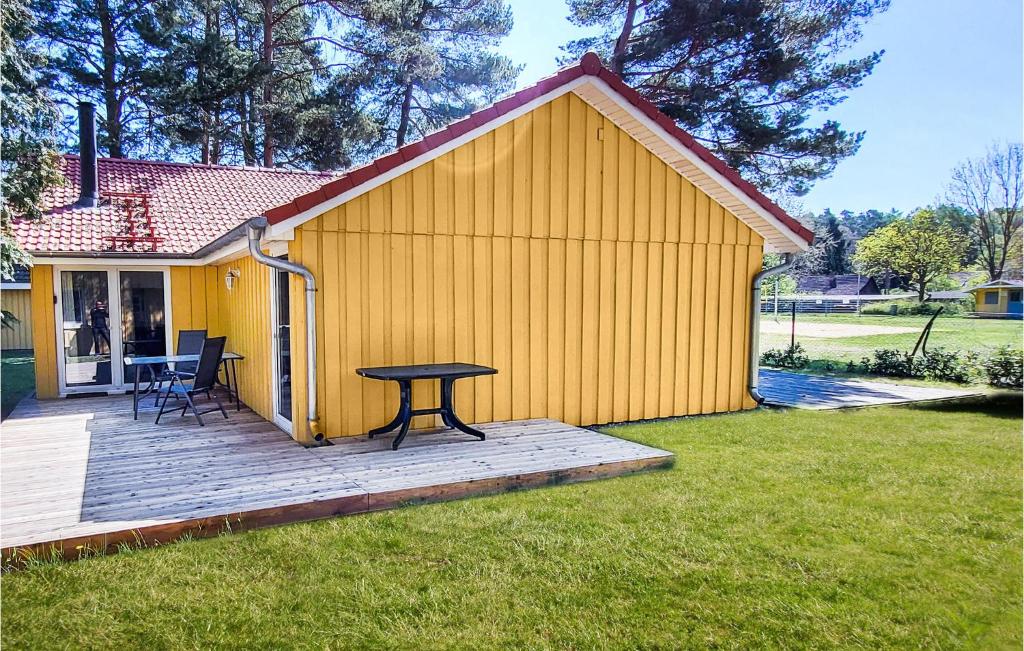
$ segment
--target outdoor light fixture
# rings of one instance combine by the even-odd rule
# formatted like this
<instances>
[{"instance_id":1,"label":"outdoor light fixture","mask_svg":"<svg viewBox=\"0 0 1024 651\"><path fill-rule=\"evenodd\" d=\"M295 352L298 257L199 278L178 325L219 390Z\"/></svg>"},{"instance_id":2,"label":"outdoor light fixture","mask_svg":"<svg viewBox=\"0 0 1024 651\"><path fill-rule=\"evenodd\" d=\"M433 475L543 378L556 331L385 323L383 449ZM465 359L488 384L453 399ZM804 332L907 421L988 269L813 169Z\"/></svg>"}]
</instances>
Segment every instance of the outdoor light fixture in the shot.
<instances>
[{"instance_id":1,"label":"outdoor light fixture","mask_svg":"<svg viewBox=\"0 0 1024 651\"><path fill-rule=\"evenodd\" d=\"M239 269L235 268L229 268L225 275L225 278L224 278L227 290L232 292L235 282L235 280L240 277L240 273Z\"/></svg>"}]
</instances>

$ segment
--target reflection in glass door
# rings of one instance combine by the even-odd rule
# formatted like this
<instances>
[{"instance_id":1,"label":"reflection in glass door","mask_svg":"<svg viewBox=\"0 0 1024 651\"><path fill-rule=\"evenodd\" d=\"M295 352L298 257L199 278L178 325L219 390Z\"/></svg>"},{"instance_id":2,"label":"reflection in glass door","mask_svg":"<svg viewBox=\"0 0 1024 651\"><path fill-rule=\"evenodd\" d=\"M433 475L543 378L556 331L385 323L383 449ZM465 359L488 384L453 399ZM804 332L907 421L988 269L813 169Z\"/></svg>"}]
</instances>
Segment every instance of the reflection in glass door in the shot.
<instances>
[{"instance_id":1,"label":"reflection in glass door","mask_svg":"<svg viewBox=\"0 0 1024 651\"><path fill-rule=\"evenodd\" d=\"M64 352L64 373L65 385L69 387L90 386L104 386L113 384L111 357L113 352L111 338L108 274L106 270L94 271L61 271L62 344Z\"/></svg>"},{"instance_id":2,"label":"reflection in glass door","mask_svg":"<svg viewBox=\"0 0 1024 651\"><path fill-rule=\"evenodd\" d=\"M164 282L164 275L162 271L126 271L119 271L122 347L124 356L154 356L167 354ZM134 377L134 370L125 366L123 377L127 383Z\"/></svg>"}]
</instances>

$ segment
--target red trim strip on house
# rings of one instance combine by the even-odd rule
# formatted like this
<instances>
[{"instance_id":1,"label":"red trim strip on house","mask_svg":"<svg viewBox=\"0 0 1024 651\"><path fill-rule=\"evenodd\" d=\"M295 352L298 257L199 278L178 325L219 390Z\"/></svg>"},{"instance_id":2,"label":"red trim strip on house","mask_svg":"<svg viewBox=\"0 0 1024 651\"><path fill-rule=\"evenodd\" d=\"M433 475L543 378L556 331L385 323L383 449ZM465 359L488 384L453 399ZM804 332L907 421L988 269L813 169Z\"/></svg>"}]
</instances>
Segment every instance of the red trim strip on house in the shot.
<instances>
[{"instance_id":1,"label":"red trim strip on house","mask_svg":"<svg viewBox=\"0 0 1024 651\"><path fill-rule=\"evenodd\" d=\"M290 202L266 211L264 215L271 224L279 223L333 198L463 135L487 124L515 109L584 75L593 76L601 80L742 191L799 237L809 243L813 241L813 233L781 208L733 169L697 141L654 105L625 83L623 79L603 66L598 56L593 53L586 53L580 62L511 95L440 130L356 169L310 193L300 196Z\"/></svg>"}]
</instances>

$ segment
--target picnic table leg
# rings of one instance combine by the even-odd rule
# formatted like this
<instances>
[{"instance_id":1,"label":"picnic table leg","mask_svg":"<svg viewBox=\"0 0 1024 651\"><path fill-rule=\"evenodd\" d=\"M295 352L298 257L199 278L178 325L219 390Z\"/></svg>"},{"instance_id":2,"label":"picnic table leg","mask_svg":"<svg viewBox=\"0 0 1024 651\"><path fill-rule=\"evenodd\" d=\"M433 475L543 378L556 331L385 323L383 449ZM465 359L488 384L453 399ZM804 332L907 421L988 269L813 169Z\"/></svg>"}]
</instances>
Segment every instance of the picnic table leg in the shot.
<instances>
[{"instance_id":1,"label":"picnic table leg","mask_svg":"<svg viewBox=\"0 0 1024 651\"><path fill-rule=\"evenodd\" d=\"M403 441L409 430L412 416L412 401L411 380L404 380L399 382L400 387L401 405L399 417L401 417L401 428L392 444L392 449L397 450Z\"/></svg>"},{"instance_id":2,"label":"picnic table leg","mask_svg":"<svg viewBox=\"0 0 1024 651\"><path fill-rule=\"evenodd\" d=\"M453 403L453 389L455 378L443 378L441 382L441 407L440 412L443 422L448 426L478 438L485 441L485 434L469 426L460 420L455 413Z\"/></svg>"},{"instance_id":3,"label":"picnic table leg","mask_svg":"<svg viewBox=\"0 0 1024 651\"><path fill-rule=\"evenodd\" d=\"M406 412L411 410L411 382L406 380L399 380L398 382L400 389L400 403L398 411L395 417L386 425L373 429L368 432L368 437L372 439L375 435L387 433L391 431L403 424L406 419Z\"/></svg>"}]
</instances>

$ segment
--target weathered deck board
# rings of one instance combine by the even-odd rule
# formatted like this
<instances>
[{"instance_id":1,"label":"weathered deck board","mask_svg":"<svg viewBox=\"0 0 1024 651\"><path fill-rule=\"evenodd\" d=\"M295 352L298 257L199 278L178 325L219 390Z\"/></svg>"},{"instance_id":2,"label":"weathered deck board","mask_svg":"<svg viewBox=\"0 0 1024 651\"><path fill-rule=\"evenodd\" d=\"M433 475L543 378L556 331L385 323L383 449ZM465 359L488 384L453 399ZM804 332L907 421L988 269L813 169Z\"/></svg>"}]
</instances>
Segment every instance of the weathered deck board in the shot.
<instances>
[{"instance_id":1,"label":"weathered deck board","mask_svg":"<svg viewBox=\"0 0 1024 651\"><path fill-rule=\"evenodd\" d=\"M153 407L143 405L138 422L131 419L131 399L120 396L52 401L25 400L0 428L0 544L7 556L14 548L36 550L59 547L70 557L79 554L78 546L110 549L122 542L166 542L187 533L206 536L221 531L229 520L233 530L388 508L404 503L447 499L561 482L600 478L671 464L672 454L548 419L480 424L488 439L483 442L452 431L412 431L400 451L390 450L390 437L334 439L334 446L306 449L249 410L231 413L227 421L212 413L204 429L190 417L170 419L155 426Z\"/></svg>"},{"instance_id":2,"label":"weathered deck board","mask_svg":"<svg viewBox=\"0 0 1024 651\"><path fill-rule=\"evenodd\" d=\"M978 395L978 391L907 385L828 376L810 375L762 368L759 373L760 382L759 388L768 405L817 410L822 410L951 399L974 395Z\"/></svg>"}]
</instances>

